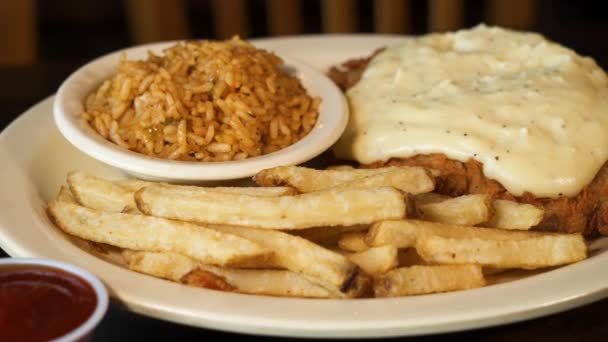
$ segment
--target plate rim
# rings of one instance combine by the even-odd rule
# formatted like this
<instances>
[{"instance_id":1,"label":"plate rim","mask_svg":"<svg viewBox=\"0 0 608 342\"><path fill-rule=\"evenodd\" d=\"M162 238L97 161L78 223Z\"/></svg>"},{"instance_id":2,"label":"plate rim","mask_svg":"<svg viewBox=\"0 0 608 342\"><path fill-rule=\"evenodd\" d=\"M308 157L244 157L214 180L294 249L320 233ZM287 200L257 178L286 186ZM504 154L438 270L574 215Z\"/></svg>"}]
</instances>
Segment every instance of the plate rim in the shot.
<instances>
[{"instance_id":1,"label":"plate rim","mask_svg":"<svg viewBox=\"0 0 608 342\"><path fill-rule=\"evenodd\" d=\"M608 277L592 273L608 266L608 253L604 252L581 262L525 279L484 288L437 295L431 295L394 299L361 299L356 301L273 298L257 296L221 293L204 289L192 288L139 274L109 263L85 252L70 243L56 231L38 214L20 220L47 229L46 236L57 244L44 247L36 242L13 241L16 231L7 226L10 217L5 206L0 206L0 246L11 256L52 257L84 267L93 267L92 272L107 271L115 272L118 276L98 275L106 284L113 296L119 296L130 310L145 315L182 324L224 331L275 336L323 337L327 338L344 337L354 338L423 335L459 331L506 324L530 319L573 308L608 296ZM527 302L508 305L483 310L476 314L466 313L458 315L439 313L439 320L420 320L406 324L397 317L381 322L362 321L363 312L343 312L351 315L349 320L319 322L323 315L316 321L294 321L277 319L277 315L256 320L250 318L251 312L222 314L193 317L196 312L164 306L158 300L150 301L130 292L127 299L123 289L115 287L134 281L145 280L155 289L174 291L183 296L199 295L198 290L212 301L211 306L221 304L224 298L251 303L273 302L271 306L281 308L285 306L302 305L309 307L311 302L319 303L312 305L331 308L338 303L342 310L378 309L382 306L413 305L414 307L431 303L435 305L444 301L461 304L469 300L485 296L535 288L542 284L572 280L577 284L576 288L559 288L559 295L548 296L554 300L546 300L547 293L539 292L537 299L544 295L545 301L531 305ZM41 101L19 116L0 133L0 160L4 158L6 143L15 132L34 121L40 124L45 111L50 113L54 96ZM301 42L307 39L356 39L360 38L346 35L326 36L310 35L294 37ZM584 282L579 279L572 279L572 275L580 273L596 275L592 281ZM34 199L22 196L20 201L27 201L28 206L39 205ZM7 194L0 192L0 205L7 202ZM281 41L288 38L267 38L266 41ZM70 259L71 256L83 254L81 259ZM10 171L0 169L0 175L6 175ZM7 177L0 177L0 184L5 183ZM56 130L53 122L46 125ZM127 279L114 279L124 275Z\"/></svg>"}]
</instances>

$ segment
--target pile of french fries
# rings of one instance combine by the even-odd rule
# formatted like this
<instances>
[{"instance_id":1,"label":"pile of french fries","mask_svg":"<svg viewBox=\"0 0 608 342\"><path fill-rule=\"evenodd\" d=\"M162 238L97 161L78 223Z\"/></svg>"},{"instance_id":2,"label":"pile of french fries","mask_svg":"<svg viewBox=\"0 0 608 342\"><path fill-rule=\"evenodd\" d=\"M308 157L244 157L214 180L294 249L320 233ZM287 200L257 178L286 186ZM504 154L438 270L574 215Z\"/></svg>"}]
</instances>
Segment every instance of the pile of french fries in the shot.
<instances>
[{"instance_id":1,"label":"pile of french fries","mask_svg":"<svg viewBox=\"0 0 608 342\"><path fill-rule=\"evenodd\" d=\"M527 231L543 219L543 210L531 205L493 199L486 195L469 195L452 198L433 193L435 184L432 171L418 167L388 167L372 169L341 167L319 170L293 166L285 166L262 171L253 178L258 187L207 187L165 184L136 180L111 181L81 172L70 172L56 199L48 204L48 212L54 223L64 232L95 244L106 244L118 247L126 266L135 271L189 285L218 290L260 295L323 298L394 297L463 290L487 285L487 274L513 269L537 269L574 263L587 257L587 248L582 235Z\"/></svg>"}]
</instances>

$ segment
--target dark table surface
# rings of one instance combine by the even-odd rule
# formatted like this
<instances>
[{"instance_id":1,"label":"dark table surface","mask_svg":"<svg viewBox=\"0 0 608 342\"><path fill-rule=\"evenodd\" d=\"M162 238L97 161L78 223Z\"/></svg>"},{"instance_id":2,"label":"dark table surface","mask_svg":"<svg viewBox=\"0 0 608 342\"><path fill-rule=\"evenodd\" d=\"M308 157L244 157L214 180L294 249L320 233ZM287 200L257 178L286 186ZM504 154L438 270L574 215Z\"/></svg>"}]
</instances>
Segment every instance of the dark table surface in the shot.
<instances>
[{"instance_id":1,"label":"dark table surface","mask_svg":"<svg viewBox=\"0 0 608 342\"><path fill-rule=\"evenodd\" d=\"M608 298L600 301L560 313L519 323L457 333L411 338L420 340L435 339L452 340L456 338L462 338L467 341L486 341L541 340L564 341L595 341L608 340ZM113 303L107 314L94 333L92 341L131 341L148 340L193 341L235 337L240 341L277 340L261 336L248 336L190 327L146 317L130 312ZM0 67L0 129L4 129L9 123L30 107L54 92L62 79L73 70L74 64L51 64L47 63L20 67ZM555 284L555 287L566 286L569 284ZM0 249L0 256L5 257L5 253ZM0 191L10 191L8 188Z\"/></svg>"}]
</instances>

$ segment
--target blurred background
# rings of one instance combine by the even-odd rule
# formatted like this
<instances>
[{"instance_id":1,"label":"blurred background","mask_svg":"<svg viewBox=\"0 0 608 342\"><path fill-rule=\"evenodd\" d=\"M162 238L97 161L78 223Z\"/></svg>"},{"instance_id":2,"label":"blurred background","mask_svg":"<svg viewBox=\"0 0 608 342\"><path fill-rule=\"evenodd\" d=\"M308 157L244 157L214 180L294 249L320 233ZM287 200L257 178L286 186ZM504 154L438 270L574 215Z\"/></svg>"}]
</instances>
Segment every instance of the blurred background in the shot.
<instances>
[{"instance_id":1,"label":"blurred background","mask_svg":"<svg viewBox=\"0 0 608 342\"><path fill-rule=\"evenodd\" d=\"M0 0L0 115L2 127L32 104L53 93L64 78L85 62L108 52L136 44L173 39L222 39L237 34L244 38L305 34L371 33L419 34L452 30L473 26L481 22L519 29L533 30L574 49L581 54L591 56L604 67L608 69L608 44L604 44L603 39L608 32L607 1L497 0L104 0Z\"/></svg>"}]
</instances>

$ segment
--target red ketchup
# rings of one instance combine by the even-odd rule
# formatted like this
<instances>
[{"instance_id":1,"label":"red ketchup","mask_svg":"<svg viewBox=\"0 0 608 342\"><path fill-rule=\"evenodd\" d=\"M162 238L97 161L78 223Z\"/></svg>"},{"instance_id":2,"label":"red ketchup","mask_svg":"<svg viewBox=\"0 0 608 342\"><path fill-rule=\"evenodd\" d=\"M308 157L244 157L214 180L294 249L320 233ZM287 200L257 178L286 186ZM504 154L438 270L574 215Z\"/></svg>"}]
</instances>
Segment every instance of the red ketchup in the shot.
<instances>
[{"instance_id":1,"label":"red ketchup","mask_svg":"<svg viewBox=\"0 0 608 342\"><path fill-rule=\"evenodd\" d=\"M59 337L73 330L86 321L94 311L97 304L97 298L94 290L90 284L78 276L56 268L33 265L0 265L0 341L46 341L50 339Z\"/></svg>"}]
</instances>

